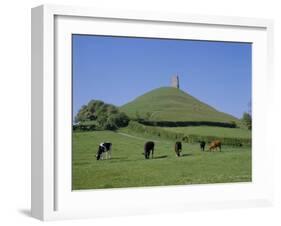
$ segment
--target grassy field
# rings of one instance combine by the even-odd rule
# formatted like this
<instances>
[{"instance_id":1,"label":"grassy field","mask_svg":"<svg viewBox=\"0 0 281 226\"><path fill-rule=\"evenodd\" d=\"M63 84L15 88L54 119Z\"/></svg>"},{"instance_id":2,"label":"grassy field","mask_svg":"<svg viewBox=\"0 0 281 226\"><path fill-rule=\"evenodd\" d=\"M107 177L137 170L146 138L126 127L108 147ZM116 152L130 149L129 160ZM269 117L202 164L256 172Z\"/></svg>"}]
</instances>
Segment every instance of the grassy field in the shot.
<instances>
[{"instance_id":1,"label":"grassy field","mask_svg":"<svg viewBox=\"0 0 281 226\"><path fill-rule=\"evenodd\" d=\"M154 186L167 185L196 184L212 183L239 182L251 181L251 152L250 147L244 147L236 148L223 146L222 152L201 152L198 145L183 144L183 156L179 158L175 156L173 149L173 142L156 139L155 158L153 159L145 160L142 154L144 142L148 140L140 135L131 135L124 132L124 130L117 132L105 131L83 132L73 132L72 171L72 183L73 189L117 188L124 187ZM113 143L112 159L108 160L96 161L95 156L98 146L101 141L109 141Z\"/></svg>"},{"instance_id":2,"label":"grassy field","mask_svg":"<svg viewBox=\"0 0 281 226\"><path fill-rule=\"evenodd\" d=\"M224 122L229 123L233 121L240 125L240 121L236 118L228 114L218 111L214 108L204 103L183 91L182 90L170 87L163 87L151 91L122 106L120 109L122 111L132 118L136 117L136 111L140 117L145 118L147 113L149 113L149 120L154 121L201 121L220 122Z\"/></svg>"},{"instance_id":3,"label":"grassy field","mask_svg":"<svg viewBox=\"0 0 281 226\"><path fill-rule=\"evenodd\" d=\"M239 128L226 128L222 127L204 126L190 126L186 127L160 127L162 128L169 131L184 133L186 135L192 134L196 135L207 136L228 137L243 138L251 138L251 131L247 129Z\"/></svg>"}]
</instances>

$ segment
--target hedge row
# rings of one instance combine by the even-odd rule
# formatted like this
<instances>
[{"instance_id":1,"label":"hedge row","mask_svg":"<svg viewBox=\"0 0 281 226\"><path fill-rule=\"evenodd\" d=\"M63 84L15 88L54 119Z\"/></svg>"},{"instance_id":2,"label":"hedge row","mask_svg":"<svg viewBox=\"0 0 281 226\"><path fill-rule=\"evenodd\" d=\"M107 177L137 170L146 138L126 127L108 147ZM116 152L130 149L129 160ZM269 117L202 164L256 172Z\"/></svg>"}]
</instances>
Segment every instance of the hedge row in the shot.
<instances>
[{"instance_id":1,"label":"hedge row","mask_svg":"<svg viewBox=\"0 0 281 226\"><path fill-rule=\"evenodd\" d=\"M191 126L214 126L232 128L236 128L237 126L235 122L234 121L232 122L226 123L228 122L220 122L202 121L149 121L142 119L138 119L138 122L142 124L150 126L168 127L172 127Z\"/></svg>"},{"instance_id":2,"label":"hedge row","mask_svg":"<svg viewBox=\"0 0 281 226\"><path fill-rule=\"evenodd\" d=\"M84 125L81 124L77 125L73 125L73 131L92 131L97 130L97 129L96 125L92 124L94 125Z\"/></svg>"},{"instance_id":3,"label":"hedge row","mask_svg":"<svg viewBox=\"0 0 281 226\"><path fill-rule=\"evenodd\" d=\"M180 140L184 142L191 143L196 143L200 141L204 141L208 143L214 140L219 140L221 141L223 145L240 146L250 146L251 144L251 139L245 138L230 138L211 136L204 136L196 135L192 134L186 135L183 133L174 132L165 130L161 128L157 127L146 126L139 123L135 121L130 121L128 128L132 130L133 131L140 133L144 133L152 135L171 140Z\"/></svg>"},{"instance_id":4,"label":"hedge row","mask_svg":"<svg viewBox=\"0 0 281 226\"><path fill-rule=\"evenodd\" d=\"M200 141L204 141L207 143L208 143L214 140L219 140L221 141L223 145L238 146L251 146L251 139L249 138L230 138L226 137L208 136L203 136L191 134L186 136L185 136L183 140L184 141L188 143L196 143Z\"/></svg>"},{"instance_id":5,"label":"hedge row","mask_svg":"<svg viewBox=\"0 0 281 226\"><path fill-rule=\"evenodd\" d=\"M184 136L184 134L183 133L173 132L168 131L160 128L147 126L141 124L135 121L130 121L128 127L130 129L138 133L148 134L157 136L163 138L173 140L183 140Z\"/></svg>"}]
</instances>

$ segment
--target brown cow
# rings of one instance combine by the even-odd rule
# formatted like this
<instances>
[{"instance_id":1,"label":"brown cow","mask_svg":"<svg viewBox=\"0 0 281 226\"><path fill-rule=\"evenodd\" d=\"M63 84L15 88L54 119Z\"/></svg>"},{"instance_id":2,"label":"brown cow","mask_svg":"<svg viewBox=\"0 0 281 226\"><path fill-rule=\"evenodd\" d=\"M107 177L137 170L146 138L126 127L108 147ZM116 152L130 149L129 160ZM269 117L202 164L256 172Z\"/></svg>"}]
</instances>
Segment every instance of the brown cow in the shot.
<instances>
[{"instance_id":1,"label":"brown cow","mask_svg":"<svg viewBox=\"0 0 281 226\"><path fill-rule=\"evenodd\" d=\"M209 146L209 151L213 151L217 150L218 147L221 152L221 141L217 140L215 140L211 142Z\"/></svg>"}]
</instances>

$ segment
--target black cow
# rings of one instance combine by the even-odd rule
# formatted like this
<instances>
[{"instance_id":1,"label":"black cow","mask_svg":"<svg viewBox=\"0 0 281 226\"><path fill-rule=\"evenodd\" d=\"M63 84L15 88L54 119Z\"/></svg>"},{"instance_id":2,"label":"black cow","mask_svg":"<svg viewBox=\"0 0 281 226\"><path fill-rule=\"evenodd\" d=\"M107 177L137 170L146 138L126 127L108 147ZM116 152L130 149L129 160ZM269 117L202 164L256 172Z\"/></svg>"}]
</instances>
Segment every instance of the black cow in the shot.
<instances>
[{"instance_id":1,"label":"black cow","mask_svg":"<svg viewBox=\"0 0 281 226\"><path fill-rule=\"evenodd\" d=\"M98 149L96 156L97 161L98 160L103 159L107 159L109 157L110 160L111 156L111 151L112 143L108 142L103 142L105 143L101 143L98 148Z\"/></svg>"},{"instance_id":2,"label":"black cow","mask_svg":"<svg viewBox=\"0 0 281 226\"><path fill-rule=\"evenodd\" d=\"M175 144L175 148L176 156L178 156L179 158L180 154L181 150L182 152L182 143L179 141L178 140Z\"/></svg>"},{"instance_id":3,"label":"black cow","mask_svg":"<svg viewBox=\"0 0 281 226\"><path fill-rule=\"evenodd\" d=\"M150 153L151 151L152 155L152 159L153 158L154 150L154 142L150 141L149 141L145 143L144 147L144 151L145 159L149 159Z\"/></svg>"},{"instance_id":4,"label":"black cow","mask_svg":"<svg viewBox=\"0 0 281 226\"><path fill-rule=\"evenodd\" d=\"M206 150L205 149L206 142L204 141L199 141L200 145L201 152L202 151Z\"/></svg>"}]
</instances>

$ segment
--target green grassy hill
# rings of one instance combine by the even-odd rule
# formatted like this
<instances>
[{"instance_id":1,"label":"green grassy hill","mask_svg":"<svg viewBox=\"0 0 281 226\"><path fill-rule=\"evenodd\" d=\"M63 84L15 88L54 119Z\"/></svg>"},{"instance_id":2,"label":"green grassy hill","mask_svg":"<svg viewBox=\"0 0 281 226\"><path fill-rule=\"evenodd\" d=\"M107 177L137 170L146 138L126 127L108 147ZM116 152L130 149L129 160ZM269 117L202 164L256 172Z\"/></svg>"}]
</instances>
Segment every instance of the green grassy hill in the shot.
<instances>
[{"instance_id":1,"label":"green grassy hill","mask_svg":"<svg viewBox=\"0 0 281 226\"><path fill-rule=\"evenodd\" d=\"M148 119L152 121L170 121L174 122L179 121L197 121L218 122L229 123L235 121L238 125L241 122L236 118L228 114L218 111L214 108L202 102L190 95L179 89L171 87L163 87L151 91L122 106L121 106L120 110L124 112L132 118L136 118L138 114L140 117Z\"/></svg>"}]
</instances>

